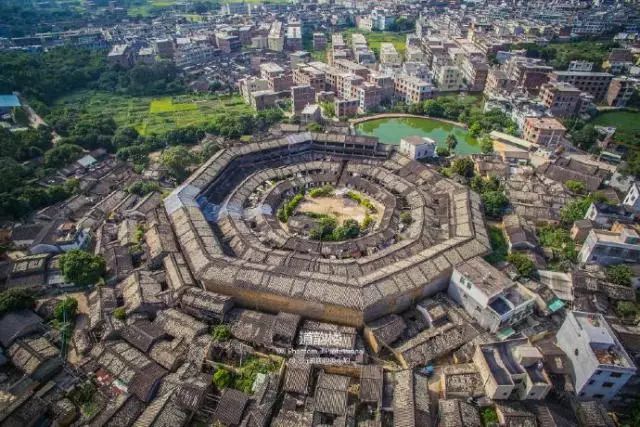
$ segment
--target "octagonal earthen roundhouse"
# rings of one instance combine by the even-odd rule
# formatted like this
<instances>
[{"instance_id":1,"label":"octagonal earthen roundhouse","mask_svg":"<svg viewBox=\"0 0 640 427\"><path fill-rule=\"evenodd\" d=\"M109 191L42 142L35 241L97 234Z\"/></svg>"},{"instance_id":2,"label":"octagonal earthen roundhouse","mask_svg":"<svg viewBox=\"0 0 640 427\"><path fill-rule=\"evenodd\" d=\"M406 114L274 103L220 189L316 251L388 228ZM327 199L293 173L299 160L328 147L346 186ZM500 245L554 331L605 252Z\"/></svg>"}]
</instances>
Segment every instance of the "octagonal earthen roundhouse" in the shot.
<instances>
[{"instance_id":1,"label":"octagonal earthen roundhouse","mask_svg":"<svg viewBox=\"0 0 640 427\"><path fill-rule=\"evenodd\" d=\"M414 301L446 288L453 265L488 252L490 247L478 195L437 173L433 169L402 156L371 138L332 134L301 133L261 142L236 146L218 152L165 200L165 207L183 254L194 276L206 289L234 297L237 302L250 308L297 313L306 317L357 326L383 315L405 309ZM378 228L365 236L342 242L316 242L290 234L278 222L275 212L284 198L298 190L325 184L354 188L383 204L385 209ZM399 223L399 213L410 210L413 221L405 230Z\"/></svg>"}]
</instances>

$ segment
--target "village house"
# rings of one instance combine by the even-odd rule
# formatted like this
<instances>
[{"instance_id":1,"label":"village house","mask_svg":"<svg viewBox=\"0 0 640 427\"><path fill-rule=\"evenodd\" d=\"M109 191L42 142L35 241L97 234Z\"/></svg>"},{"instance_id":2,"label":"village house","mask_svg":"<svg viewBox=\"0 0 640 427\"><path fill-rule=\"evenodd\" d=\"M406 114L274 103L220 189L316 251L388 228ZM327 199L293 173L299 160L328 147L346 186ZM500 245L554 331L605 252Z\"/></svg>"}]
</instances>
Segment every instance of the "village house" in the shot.
<instances>
[{"instance_id":1,"label":"village house","mask_svg":"<svg viewBox=\"0 0 640 427\"><path fill-rule=\"evenodd\" d=\"M157 311L164 307L164 303L159 294L162 292L162 286L153 276L149 271L136 271L123 282L119 285L124 301L124 305L127 315L136 314L144 314L153 317Z\"/></svg>"},{"instance_id":2,"label":"village house","mask_svg":"<svg viewBox=\"0 0 640 427\"><path fill-rule=\"evenodd\" d=\"M545 398L552 387L549 377L542 367L542 354L525 338L485 344L477 346L473 359L481 377L487 397L494 400L500 400L517 399L522 400L531 399L540 400Z\"/></svg>"},{"instance_id":3,"label":"village house","mask_svg":"<svg viewBox=\"0 0 640 427\"><path fill-rule=\"evenodd\" d=\"M534 300L522 286L513 282L501 272L480 258L474 258L455 267L448 290L449 296L464 307L466 311L478 321L480 325L490 331L495 332L502 328L516 324L528 317L533 312Z\"/></svg>"},{"instance_id":4,"label":"village house","mask_svg":"<svg viewBox=\"0 0 640 427\"><path fill-rule=\"evenodd\" d=\"M40 336L31 336L29 337L21 338L14 342L8 349L7 353L13 364L25 374L28 375L36 381L44 381L52 377L61 367L63 362L59 356L60 351L44 337Z\"/></svg>"},{"instance_id":5,"label":"village house","mask_svg":"<svg viewBox=\"0 0 640 427\"><path fill-rule=\"evenodd\" d=\"M575 392L579 399L586 400L597 400L605 403L611 401L632 376L636 375L637 369L633 361L626 352L604 317L599 314L573 311L568 313L556 336L557 344L565 353L573 368L573 381Z\"/></svg>"}]
</instances>

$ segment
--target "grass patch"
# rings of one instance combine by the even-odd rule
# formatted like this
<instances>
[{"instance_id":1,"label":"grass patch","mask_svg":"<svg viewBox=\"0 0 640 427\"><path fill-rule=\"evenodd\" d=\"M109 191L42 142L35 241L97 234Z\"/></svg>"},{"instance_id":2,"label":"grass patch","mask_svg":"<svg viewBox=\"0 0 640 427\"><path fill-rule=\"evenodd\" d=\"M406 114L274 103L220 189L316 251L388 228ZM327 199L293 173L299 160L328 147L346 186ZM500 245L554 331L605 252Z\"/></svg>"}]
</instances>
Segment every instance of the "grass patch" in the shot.
<instances>
[{"instance_id":1,"label":"grass patch","mask_svg":"<svg viewBox=\"0 0 640 427\"><path fill-rule=\"evenodd\" d=\"M492 249L492 253L486 256L485 260L491 264L497 264L506 260L508 253L508 245L504 234L501 228L493 226L489 226L488 231L489 237Z\"/></svg>"},{"instance_id":2,"label":"grass patch","mask_svg":"<svg viewBox=\"0 0 640 427\"><path fill-rule=\"evenodd\" d=\"M640 112L638 111L624 110L626 111L609 111L601 113L594 118L591 122L592 124L602 126L611 126L616 128L616 132L614 136L614 141L636 148L640 148Z\"/></svg>"},{"instance_id":3,"label":"grass patch","mask_svg":"<svg viewBox=\"0 0 640 427\"><path fill-rule=\"evenodd\" d=\"M182 111L191 111L199 109L197 105L193 103L173 103L172 98L161 98L159 99L155 99L151 101L149 110L150 114L168 113Z\"/></svg>"},{"instance_id":4,"label":"grass patch","mask_svg":"<svg viewBox=\"0 0 640 427\"><path fill-rule=\"evenodd\" d=\"M53 109L62 109L79 110L82 119L95 119L101 117L112 117L119 126L131 126L137 129L142 135L161 134L174 129L206 124L218 116L226 115L253 114L251 107L245 104L240 96L221 96L210 94L187 94L170 97L155 98L151 97L134 97L105 92L87 91L79 91L60 99L54 104Z\"/></svg>"},{"instance_id":5,"label":"grass patch","mask_svg":"<svg viewBox=\"0 0 640 427\"><path fill-rule=\"evenodd\" d=\"M377 57L379 57L381 43L392 43L400 55L404 55L406 48L406 32L391 32L387 31L381 32L370 32L353 28L354 29L349 29L344 32L343 33L346 44L350 44L351 40L351 35L354 33L362 33L365 37L368 43L369 48L373 50Z\"/></svg>"},{"instance_id":6,"label":"grass patch","mask_svg":"<svg viewBox=\"0 0 640 427\"><path fill-rule=\"evenodd\" d=\"M498 418L497 413L494 407L488 407L481 410L481 419L483 427L497 425L498 421L499 421Z\"/></svg>"}]
</instances>

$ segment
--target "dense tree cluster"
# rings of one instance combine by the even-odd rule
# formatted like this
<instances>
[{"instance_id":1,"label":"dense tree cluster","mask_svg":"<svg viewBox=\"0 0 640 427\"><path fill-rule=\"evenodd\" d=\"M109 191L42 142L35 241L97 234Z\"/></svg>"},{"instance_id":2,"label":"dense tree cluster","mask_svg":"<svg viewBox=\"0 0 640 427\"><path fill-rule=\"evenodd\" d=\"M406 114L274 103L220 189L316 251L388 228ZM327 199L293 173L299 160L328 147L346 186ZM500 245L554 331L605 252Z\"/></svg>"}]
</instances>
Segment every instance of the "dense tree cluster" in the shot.
<instances>
[{"instance_id":1,"label":"dense tree cluster","mask_svg":"<svg viewBox=\"0 0 640 427\"><path fill-rule=\"evenodd\" d=\"M518 129L516 124L509 118L507 114L497 109L495 109L485 112L478 106L473 98L468 98L452 96L445 96L427 100L423 102L409 105L398 105L395 109L401 112L405 112L450 120L462 123L468 126L470 134L475 137L480 137L494 130L505 132L511 134L516 134Z\"/></svg>"},{"instance_id":2,"label":"dense tree cluster","mask_svg":"<svg viewBox=\"0 0 640 427\"><path fill-rule=\"evenodd\" d=\"M49 175L52 171L51 167L58 167L58 163L65 156L73 157L77 154L77 149L62 145L52 148L51 135L51 129L44 127L14 133L0 127L0 217L8 217L19 218L33 211L65 199L74 193L78 181L72 180L63 185L53 185L46 188L37 184L37 180ZM43 167L39 166L37 160L44 155ZM71 155L72 150L75 154Z\"/></svg>"},{"instance_id":3,"label":"dense tree cluster","mask_svg":"<svg viewBox=\"0 0 640 427\"><path fill-rule=\"evenodd\" d=\"M516 252L514 252L508 255L507 259L516 269L521 277L527 278L531 278L534 274L536 269L534 262L524 254Z\"/></svg>"},{"instance_id":4,"label":"dense tree cluster","mask_svg":"<svg viewBox=\"0 0 640 427\"><path fill-rule=\"evenodd\" d=\"M0 37L22 37L30 34L54 31L57 29L56 24L63 24L67 25L72 21L81 22L81 15L75 8L58 6L55 2L38 2L35 0L2 0L0 3L0 15L2 18L2 24L0 27Z\"/></svg>"},{"instance_id":5,"label":"dense tree cluster","mask_svg":"<svg viewBox=\"0 0 640 427\"><path fill-rule=\"evenodd\" d=\"M527 57L542 59L556 69L567 69L571 61L576 60L581 60L593 63L596 71L600 70L601 66L610 50L619 46L618 42L600 42L588 40L568 43L557 43L546 46L540 46L534 43L526 43L513 46L514 49L525 49Z\"/></svg>"},{"instance_id":6,"label":"dense tree cluster","mask_svg":"<svg viewBox=\"0 0 640 427\"><path fill-rule=\"evenodd\" d=\"M69 282L79 286L84 286L96 284L101 278L105 272L106 266L104 258L99 255L94 255L88 252L81 250L72 250L62 255L60 259L60 267L65 279Z\"/></svg>"},{"instance_id":7,"label":"dense tree cluster","mask_svg":"<svg viewBox=\"0 0 640 427\"><path fill-rule=\"evenodd\" d=\"M25 289L14 288L1 292L0 293L0 316L9 312L28 308L32 308L35 302L35 299L31 291Z\"/></svg>"},{"instance_id":8,"label":"dense tree cluster","mask_svg":"<svg viewBox=\"0 0 640 427\"><path fill-rule=\"evenodd\" d=\"M593 151L597 150L597 143L599 135L593 124L589 124L580 119L569 119L565 121L565 127L567 128L569 136L574 146L587 151Z\"/></svg>"},{"instance_id":9,"label":"dense tree cluster","mask_svg":"<svg viewBox=\"0 0 640 427\"><path fill-rule=\"evenodd\" d=\"M20 92L28 98L33 105L35 100L48 103L74 90L90 88L131 95L150 95L171 93L184 90L183 81L179 78L177 69L172 62L162 61L152 65L140 64L126 70L116 65L109 65L103 52L64 47L37 54L21 52L0 52L0 61L3 65L0 69L0 93ZM40 111L44 110L44 104L36 104Z\"/></svg>"}]
</instances>

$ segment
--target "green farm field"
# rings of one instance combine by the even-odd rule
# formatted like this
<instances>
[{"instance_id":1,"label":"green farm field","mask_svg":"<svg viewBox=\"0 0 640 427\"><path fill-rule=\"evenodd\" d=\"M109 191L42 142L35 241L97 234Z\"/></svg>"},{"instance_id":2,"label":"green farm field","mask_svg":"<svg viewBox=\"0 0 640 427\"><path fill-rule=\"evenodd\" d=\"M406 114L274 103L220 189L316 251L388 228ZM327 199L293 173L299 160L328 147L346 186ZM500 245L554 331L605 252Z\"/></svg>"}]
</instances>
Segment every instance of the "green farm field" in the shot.
<instances>
[{"instance_id":1,"label":"green farm field","mask_svg":"<svg viewBox=\"0 0 640 427\"><path fill-rule=\"evenodd\" d=\"M252 114L253 112L240 96L228 96L222 97L209 94L186 94L169 97L135 97L119 95L111 93L90 91L81 91L60 99L54 104L53 109L67 108L80 111L82 116L87 118L112 117L119 126L133 126L143 135L162 134L173 129L205 124L211 121L214 117L222 115Z\"/></svg>"},{"instance_id":2,"label":"green farm field","mask_svg":"<svg viewBox=\"0 0 640 427\"><path fill-rule=\"evenodd\" d=\"M377 56L379 55L381 43L386 42L392 43L400 55L404 55L406 48L406 32L370 32L354 28L343 32L345 43L350 44L351 34L356 33L362 33L365 37L368 43L369 48L372 49Z\"/></svg>"},{"instance_id":3,"label":"green farm field","mask_svg":"<svg viewBox=\"0 0 640 427\"><path fill-rule=\"evenodd\" d=\"M624 110L619 111L610 111L602 112L595 117L591 122L595 125L616 127L616 131L614 138L617 142L625 144L636 148L640 148L640 111Z\"/></svg>"}]
</instances>

